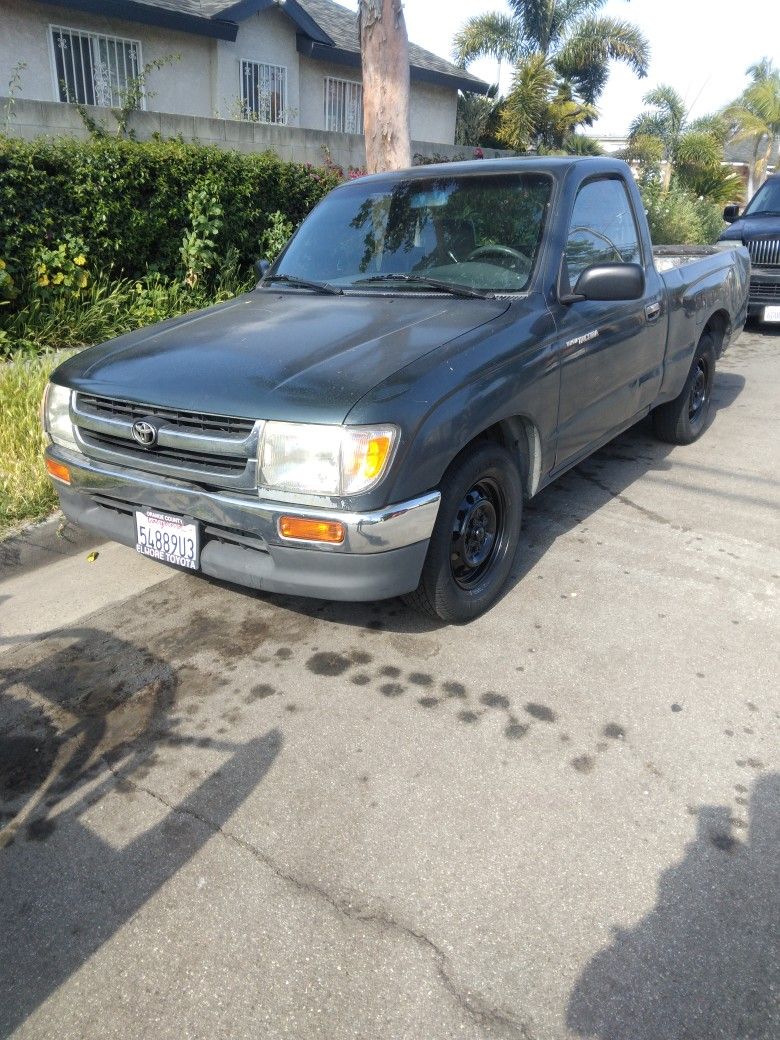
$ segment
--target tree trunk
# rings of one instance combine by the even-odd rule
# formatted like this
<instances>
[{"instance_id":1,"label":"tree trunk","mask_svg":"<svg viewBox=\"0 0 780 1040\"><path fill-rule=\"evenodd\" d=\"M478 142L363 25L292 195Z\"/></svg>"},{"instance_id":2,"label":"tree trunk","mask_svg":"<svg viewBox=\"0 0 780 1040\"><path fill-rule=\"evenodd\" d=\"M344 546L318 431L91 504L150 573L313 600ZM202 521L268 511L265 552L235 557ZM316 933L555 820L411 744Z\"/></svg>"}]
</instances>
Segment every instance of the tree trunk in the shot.
<instances>
[{"instance_id":1,"label":"tree trunk","mask_svg":"<svg viewBox=\"0 0 780 1040\"><path fill-rule=\"evenodd\" d=\"M411 165L409 110L410 93L408 40L401 0L359 0L359 23L362 64L364 126L367 164L368 173L404 168Z\"/></svg>"}]
</instances>

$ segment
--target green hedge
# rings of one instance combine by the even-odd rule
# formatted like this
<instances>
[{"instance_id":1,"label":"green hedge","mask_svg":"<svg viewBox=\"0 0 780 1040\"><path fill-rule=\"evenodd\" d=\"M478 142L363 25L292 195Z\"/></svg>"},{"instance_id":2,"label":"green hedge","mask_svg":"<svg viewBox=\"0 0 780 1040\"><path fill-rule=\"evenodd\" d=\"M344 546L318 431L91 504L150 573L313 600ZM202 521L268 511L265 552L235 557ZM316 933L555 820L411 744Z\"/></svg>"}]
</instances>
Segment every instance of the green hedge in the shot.
<instances>
[{"instance_id":1,"label":"green hedge","mask_svg":"<svg viewBox=\"0 0 780 1040\"><path fill-rule=\"evenodd\" d=\"M271 214L281 213L295 226L341 178L341 171L282 161L272 153L246 154L174 141L139 142L113 139L83 141L42 139L30 142L0 137L0 255L14 271L27 271L43 245L53 247L69 238L82 241L92 271L105 276L138 278L151 271L172 277L180 269L182 236L190 223L187 196L192 189L208 183L223 211L214 249L221 257L237 249L239 263L247 268L259 255L261 235L272 225Z\"/></svg>"}]
</instances>

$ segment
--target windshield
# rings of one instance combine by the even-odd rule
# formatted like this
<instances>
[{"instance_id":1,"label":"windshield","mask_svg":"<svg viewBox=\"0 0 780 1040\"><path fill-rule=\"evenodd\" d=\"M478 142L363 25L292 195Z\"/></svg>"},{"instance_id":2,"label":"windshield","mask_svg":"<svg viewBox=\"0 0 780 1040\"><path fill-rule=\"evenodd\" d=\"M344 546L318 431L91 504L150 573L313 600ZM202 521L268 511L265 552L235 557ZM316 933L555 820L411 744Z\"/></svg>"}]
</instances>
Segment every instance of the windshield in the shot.
<instances>
[{"instance_id":1,"label":"windshield","mask_svg":"<svg viewBox=\"0 0 780 1040\"><path fill-rule=\"evenodd\" d=\"M367 291L441 291L450 285L492 292L521 292L528 287L538 251L552 183L547 174L511 174L439 176L398 181L354 183L331 193L308 217L270 274L308 279L344 289L357 288ZM430 282L446 283L437 287Z\"/></svg>"},{"instance_id":2,"label":"windshield","mask_svg":"<svg viewBox=\"0 0 780 1040\"><path fill-rule=\"evenodd\" d=\"M767 213L780 214L780 179L765 182L748 205L745 211L745 215L749 214L754 215L762 213Z\"/></svg>"}]
</instances>

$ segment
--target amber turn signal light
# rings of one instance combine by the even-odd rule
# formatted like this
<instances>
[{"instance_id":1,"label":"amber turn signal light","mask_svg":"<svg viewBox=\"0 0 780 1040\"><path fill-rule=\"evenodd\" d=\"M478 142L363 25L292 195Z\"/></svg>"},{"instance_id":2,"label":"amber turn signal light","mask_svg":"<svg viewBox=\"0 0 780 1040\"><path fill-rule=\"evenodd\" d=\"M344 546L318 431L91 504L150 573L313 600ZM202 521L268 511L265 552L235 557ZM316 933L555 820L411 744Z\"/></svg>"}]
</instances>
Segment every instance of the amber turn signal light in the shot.
<instances>
[{"instance_id":1,"label":"amber turn signal light","mask_svg":"<svg viewBox=\"0 0 780 1040\"><path fill-rule=\"evenodd\" d=\"M65 464L50 458L46 458L46 468L50 476L67 484L71 483L70 473L68 468Z\"/></svg>"},{"instance_id":2,"label":"amber turn signal light","mask_svg":"<svg viewBox=\"0 0 780 1040\"><path fill-rule=\"evenodd\" d=\"M341 544L345 537L345 528L342 523L287 516L281 516L278 522L278 528L281 535L286 538L335 544Z\"/></svg>"}]
</instances>

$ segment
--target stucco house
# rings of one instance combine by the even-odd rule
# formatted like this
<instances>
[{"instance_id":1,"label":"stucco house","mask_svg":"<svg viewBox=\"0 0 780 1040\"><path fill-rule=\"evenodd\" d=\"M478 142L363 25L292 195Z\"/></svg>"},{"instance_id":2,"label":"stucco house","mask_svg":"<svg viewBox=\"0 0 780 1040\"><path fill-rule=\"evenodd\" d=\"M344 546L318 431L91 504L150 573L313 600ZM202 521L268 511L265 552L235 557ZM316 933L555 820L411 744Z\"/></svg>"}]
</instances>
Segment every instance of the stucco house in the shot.
<instances>
[{"instance_id":1,"label":"stucco house","mask_svg":"<svg viewBox=\"0 0 780 1040\"><path fill-rule=\"evenodd\" d=\"M164 62L143 77L148 94L141 100L141 108L184 116L236 119L337 133L362 134L362 94L357 15L332 0L48 0L0 0L0 76L7 82L18 69L16 93L20 100L118 107L129 82L149 63ZM484 93L488 86L464 70L411 43L410 56L412 139L451 145L454 139L458 90ZM0 81L0 94L8 92Z\"/></svg>"}]
</instances>

